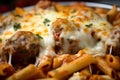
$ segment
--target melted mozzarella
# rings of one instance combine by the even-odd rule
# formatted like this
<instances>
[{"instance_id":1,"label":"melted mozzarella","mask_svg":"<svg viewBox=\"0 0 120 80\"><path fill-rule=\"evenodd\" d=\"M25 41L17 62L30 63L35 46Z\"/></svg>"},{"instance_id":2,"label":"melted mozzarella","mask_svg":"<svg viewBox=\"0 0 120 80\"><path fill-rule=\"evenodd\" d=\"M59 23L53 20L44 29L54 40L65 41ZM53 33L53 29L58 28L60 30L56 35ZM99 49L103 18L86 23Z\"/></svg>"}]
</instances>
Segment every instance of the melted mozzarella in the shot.
<instances>
[{"instance_id":1,"label":"melted mozzarella","mask_svg":"<svg viewBox=\"0 0 120 80\"><path fill-rule=\"evenodd\" d=\"M89 51L87 52L96 56L99 55L103 55L104 57L105 53L105 46L109 44L106 42L110 41L111 45L113 42L111 41L113 41L110 37L111 33L110 29L112 29L112 25L108 22L106 21L108 20L104 19L95 13L89 11L86 13L81 15L77 15L77 16L73 18L69 18L70 21L71 19L74 23L72 24L77 23L79 25L75 26L77 25L72 25L69 27L75 27L73 28L74 30L72 31L68 30L67 32L65 31L64 30L60 36L64 38L66 43L64 46L64 51L67 51L65 52L69 51L68 48L70 45L71 44L67 43L67 39L76 40L77 40L80 42L76 45L78 45L78 47L82 48L86 48L87 51ZM93 37L91 33L93 32L91 31L95 31L95 36L97 37ZM101 39L100 43L98 40L97 42L97 39ZM89 15L92 14L92 16ZM73 23L69 23L71 24Z\"/></svg>"},{"instance_id":2,"label":"melted mozzarella","mask_svg":"<svg viewBox=\"0 0 120 80\"><path fill-rule=\"evenodd\" d=\"M78 47L82 48L86 48L89 53L94 55L98 54L103 55L105 55L105 45L112 44L114 45L116 43L113 43L119 39L115 38L115 40L111 39L111 31L112 25L105 19L101 17L95 13L91 11L86 11L82 10L80 14L80 12L76 12L75 14L71 14L67 16L63 16L64 13L58 12L51 10L43 10L41 9L36 12L34 10L26 11L22 18L18 18L14 17L14 23L11 24L7 26L5 30L4 30L0 36L0 37L4 42L7 38L8 39L16 32L13 27L13 26L15 23L19 23L21 24L21 28L16 31L30 31L34 33L35 34L39 34L39 35L44 38L40 42L42 46L41 50L43 54L45 53L49 53L50 49L52 49L51 51L54 55L53 48L55 45L55 43L52 31L52 23L58 19L56 18L63 18L67 19L70 25L69 27L67 24L63 24L62 26L65 26L66 30L62 31L62 32L60 35L60 37L64 38L65 41L64 50L66 54L69 51L68 48L71 45L68 43L68 39L75 40L79 41L78 46ZM95 37L94 37L91 35L92 31L95 31ZM97 39L101 39L100 43L99 41L98 43ZM45 20L46 19L49 21L45 22ZM72 19L71 16L74 16ZM69 30L70 29L72 30ZM118 36L119 38L119 35Z\"/></svg>"},{"instance_id":3,"label":"melted mozzarella","mask_svg":"<svg viewBox=\"0 0 120 80\"><path fill-rule=\"evenodd\" d=\"M55 44L54 43L52 35L52 31L51 33L50 29L52 22L54 22L57 18L58 16L59 18L60 14L58 14L54 11L50 10L40 10L38 14L35 14L33 10L32 11L26 12L27 13L23 15L23 18L16 18L18 19L13 22L18 23L22 24L21 25L21 28L16 31L20 31L30 31L34 33L35 34L39 34L42 38L43 36L44 44L43 46L51 45ZM10 38L14 33L15 35L15 31L16 32L13 27L14 24L10 24L12 25L8 25L1 35L0 36L0 37L3 41ZM44 24L44 20L47 19L51 21L46 24Z\"/></svg>"}]
</instances>

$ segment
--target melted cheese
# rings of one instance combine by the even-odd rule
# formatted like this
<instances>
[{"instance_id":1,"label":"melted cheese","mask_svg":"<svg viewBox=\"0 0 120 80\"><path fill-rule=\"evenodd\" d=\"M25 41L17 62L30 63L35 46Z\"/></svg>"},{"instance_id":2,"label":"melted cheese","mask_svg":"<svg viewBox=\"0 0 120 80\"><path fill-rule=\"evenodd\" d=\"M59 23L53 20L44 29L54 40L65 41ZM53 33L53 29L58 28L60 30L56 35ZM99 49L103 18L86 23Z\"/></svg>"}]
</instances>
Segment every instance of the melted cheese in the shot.
<instances>
[{"instance_id":1,"label":"melted cheese","mask_svg":"<svg viewBox=\"0 0 120 80\"><path fill-rule=\"evenodd\" d=\"M68 24L61 25L65 27L65 29L60 35L60 37L63 37L65 41L64 50L65 54L66 53L70 50L67 48L71 45L68 43L68 39L77 40L79 41L78 46L78 47L83 48L85 48L91 54L96 55L100 54L101 55L105 55L105 45L112 44L114 44L113 45L117 43L113 43L119 39L115 38L114 40L112 39L111 38L111 33L112 25L105 19L101 17L93 11L89 10L90 9L86 10L82 9L81 12L71 13L68 15L64 15L64 12L57 12L53 10L45 9L47 10L40 9L36 12L33 10L25 11L23 15L22 13L22 17L18 17L14 16L13 21L11 24L7 25L5 30L0 34L0 38L4 41L7 39L8 39L16 32L13 27L13 26L15 23L19 23L21 24L21 28L16 31L30 31L34 33L35 34L39 34L39 35L44 38L40 42L42 46L41 50L43 54L46 53L46 50L50 51L50 49L52 49L51 51L54 55L53 48L55 45L55 43L52 30L52 23L58 19L56 18L63 18L67 20L68 22ZM91 35L92 31L95 31L95 37L94 37ZM101 42L97 41L97 39L101 39ZM45 22L46 18L48 21L49 22ZM120 36L119 34L118 37ZM48 51L47 53L49 53Z\"/></svg>"},{"instance_id":2,"label":"melted cheese","mask_svg":"<svg viewBox=\"0 0 120 80\"><path fill-rule=\"evenodd\" d=\"M53 23L56 19L56 18L60 16L59 14L58 14L54 11L48 10L44 10L44 13L43 10L40 10L39 13L42 12L41 14L35 14L34 11L31 11L23 15L23 18L16 18L18 19L13 22L18 23L22 24L21 25L21 28L16 31L30 31L34 33L34 34L38 34L43 37L45 44L51 45L53 44L53 42L51 38L52 38L51 35L50 26L51 28L52 21ZM13 27L14 24L10 25L8 25L4 31L0 36L2 40L4 40L8 39L16 32ZM45 25L44 22L45 19L49 19L51 21L47 24L49 24L49 26ZM29 15L31 14L32 16ZM49 40L48 38L49 36ZM52 44L50 44L51 42ZM28 17L29 16L31 17Z\"/></svg>"}]
</instances>

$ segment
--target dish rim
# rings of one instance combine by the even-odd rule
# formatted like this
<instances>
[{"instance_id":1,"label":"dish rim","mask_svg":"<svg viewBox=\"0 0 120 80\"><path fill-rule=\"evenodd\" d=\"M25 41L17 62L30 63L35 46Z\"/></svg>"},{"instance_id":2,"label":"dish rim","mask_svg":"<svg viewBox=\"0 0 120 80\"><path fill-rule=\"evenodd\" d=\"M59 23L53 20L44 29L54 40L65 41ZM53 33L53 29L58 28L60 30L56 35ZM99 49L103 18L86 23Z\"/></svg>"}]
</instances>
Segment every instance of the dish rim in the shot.
<instances>
[{"instance_id":1,"label":"dish rim","mask_svg":"<svg viewBox=\"0 0 120 80\"><path fill-rule=\"evenodd\" d=\"M64 5L66 5L82 2L80 3L84 3L89 7L96 7L108 9L111 9L113 5L101 3L90 2L78 1L69 1L65 2L56 2L56 3ZM34 5L30 5L32 6L22 7L26 10L30 10L34 8ZM14 11L14 9L12 10L1 14L6 15L8 14L12 11ZM120 7L118 7L118 11L120 11Z\"/></svg>"}]
</instances>

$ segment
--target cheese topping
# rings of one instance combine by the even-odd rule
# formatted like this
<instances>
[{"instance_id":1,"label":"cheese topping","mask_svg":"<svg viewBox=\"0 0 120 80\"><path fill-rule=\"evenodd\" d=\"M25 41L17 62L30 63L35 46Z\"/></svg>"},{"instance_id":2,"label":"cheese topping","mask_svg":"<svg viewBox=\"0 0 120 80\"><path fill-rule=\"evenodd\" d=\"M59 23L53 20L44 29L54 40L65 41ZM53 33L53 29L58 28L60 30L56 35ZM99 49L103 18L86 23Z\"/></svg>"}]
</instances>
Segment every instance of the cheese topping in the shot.
<instances>
[{"instance_id":1,"label":"cheese topping","mask_svg":"<svg viewBox=\"0 0 120 80\"><path fill-rule=\"evenodd\" d=\"M34 33L41 37L41 42L40 42L42 46L42 52L39 53L46 53L46 49L51 48L49 49L53 49L56 44L55 45L55 41L53 33L53 22L54 22L59 18L67 20L62 22L64 23L59 26L63 28L63 29L59 37L64 39L64 45L62 46L64 50L63 49L64 53L68 53L69 51L69 46L71 46L71 43L69 43L69 40L74 40L78 41L78 45L77 43L79 49L83 49L85 48L90 54L99 55L105 55L105 47L110 44L115 45L116 45L116 41L118 41L118 39L119 38L112 39L111 36L112 32L114 32L113 26L104 18L103 18L96 13L92 10L86 7L84 9L80 8L80 10L76 10L76 11L72 9L67 11L67 13L63 11L56 11L52 9L40 9L36 11L34 10L24 10L20 9L20 12L22 14L10 14L9 17L4 16L2 19L8 24L5 25L5 29L1 32L0 37L1 38L3 42L8 39L14 34L18 31L29 31ZM17 7L16 11L19 11L18 9ZM117 37L119 37L120 35L117 35ZM4 20L7 19L7 21ZM2 21L1 23L3 23ZM66 15L67 14L69 15Z\"/></svg>"}]
</instances>

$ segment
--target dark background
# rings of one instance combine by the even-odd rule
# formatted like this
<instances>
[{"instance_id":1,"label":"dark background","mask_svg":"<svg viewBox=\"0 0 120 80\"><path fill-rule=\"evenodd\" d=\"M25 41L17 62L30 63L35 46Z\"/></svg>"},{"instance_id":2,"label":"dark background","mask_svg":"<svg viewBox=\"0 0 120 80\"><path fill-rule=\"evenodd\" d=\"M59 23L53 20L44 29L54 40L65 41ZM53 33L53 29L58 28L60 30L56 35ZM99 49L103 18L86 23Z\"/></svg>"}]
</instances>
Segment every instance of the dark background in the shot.
<instances>
[{"instance_id":1,"label":"dark background","mask_svg":"<svg viewBox=\"0 0 120 80\"><path fill-rule=\"evenodd\" d=\"M0 13L1 13L12 10L13 9L17 6L22 7L31 5L35 4L40 0L0 0Z\"/></svg>"},{"instance_id":2,"label":"dark background","mask_svg":"<svg viewBox=\"0 0 120 80\"><path fill-rule=\"evenodd\" d=\"M9 11L13 9L18 6L19 7L23 7L32 5L36 4L39 0L0 0L0 13L5 13L3 12ZM110 5L117 4L115 5L120 6L120 0L50 0L53 1L59 2L62 1L82 1L95 2L108 4L112 4Z\"/></svg>"}]
</instances>

